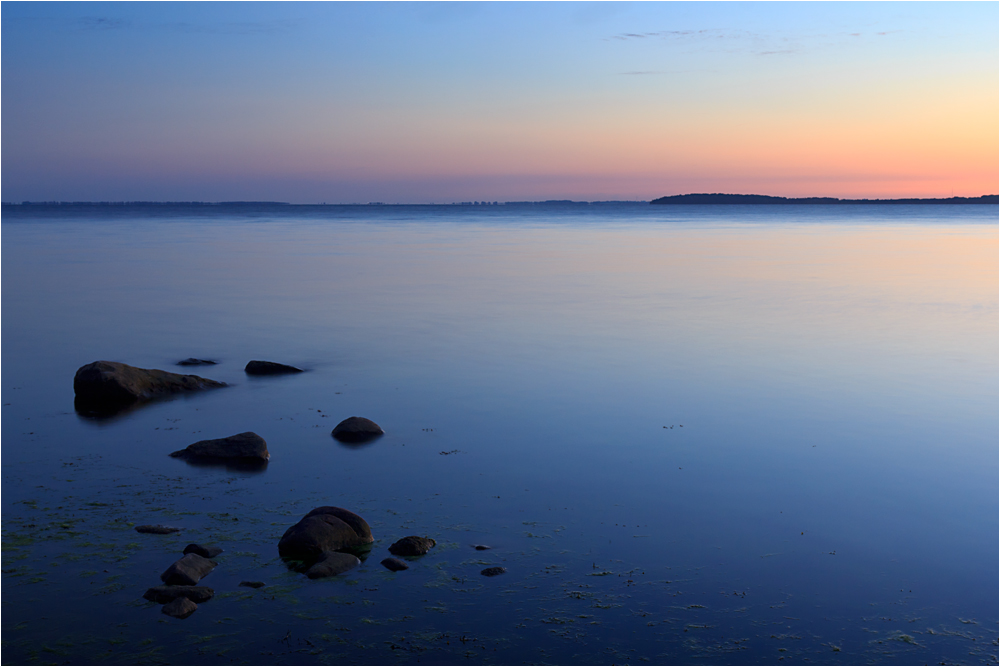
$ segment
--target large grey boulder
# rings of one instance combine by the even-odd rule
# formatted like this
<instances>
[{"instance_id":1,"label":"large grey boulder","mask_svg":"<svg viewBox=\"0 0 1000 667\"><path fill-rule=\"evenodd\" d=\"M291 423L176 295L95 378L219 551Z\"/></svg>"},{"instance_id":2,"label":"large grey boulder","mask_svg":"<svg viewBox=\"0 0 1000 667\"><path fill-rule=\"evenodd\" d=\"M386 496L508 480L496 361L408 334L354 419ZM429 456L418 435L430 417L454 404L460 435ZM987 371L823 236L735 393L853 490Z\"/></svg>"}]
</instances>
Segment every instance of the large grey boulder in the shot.
<instances>
[{"instance_id":1,"label":"large grey boulder","mask_svg":"<svg viewBox=\"0 0 1000 667\"><path fill-rule=\"evenodd\" d=\"M195 391L226 386L225 383L192 375L183 375L155 369L142 369L118 362L97 361L79 368L74 378L75 401L77 408L85 411L112 412L136 403L176 393Z\"/></svg>"},{"instance_id":2,"label":"large grey boulder","mask_svg":"<svg viewBox=\"0 0 1000 667\"><path fill-rule=\"evenodd\" d=\"M306 570L305 574L312 579L334 576L352 569L361 563L360 559L354 555L340 552L328 552L319 560Z\"/></svg>"},{"instance_id":3,"label":"large grey boulder","mask_svg":"<svg viewBox=\"0 0 1000 667\"><path fill-rule=\"evenodd\" d=\"M350 443L363 443L385 434L383 430L378 424L366 418L353 416L339 423L332 431L332 436L339 441Z\"/></svg>"},{"instance_id":4,"label":"large grey boulder","mask_svg":"<svg viewBox=\"0 0 1000 667\"><path fill-rule=\"evenodd\" d=\"M369 525L359 516L345 509L331 506L322 506L311 511L297 523L286 530L278 545L279 554L283 557L303 561L318 561L328 552L358 549L374 541Z\"/></svg>"},{"instance_id":5,"label":"large grey boulder","mask_svg":"<svg viewBox=\"0 0 1000 667\"><path fill-rule=\"evenodd\" d=\"M201 603L210 600L214 595L214 590L208 587L202 586L178 585L163 585L149 588L142 597L147 600L162 604L168 603L179 597L184 597L196 603Z\"/></svg>"},{"instance_id":6,"label":"large grey boulder","mask_svg":"<svg viewBox=\"0 0 1000 667\"><path fill-rule=\"evenodd\" d=\"M194 586L203 577L210 573L216 566L216 562L190 552L174 563L160 575L161 581L168 585Z\"/></svg>"},{"instance_id":7,"label":"large grey boulder","mask_svg":"<svg viewBox=\"0 0 1000 667\"><path fill-rule=\"evenodd\" d=\"M295 373L300 373L304 370L295 367L270 361L253 360L248 362L245 368L245 373L249 375L273 375Z\"/></svg>"},{"instance_id":8,"label":"large grey boulder","mask_svg":"<svg viewBox=\"0 0 1000 667\"><path fill-rule=\"evenodd\" d=\"M267 462L270 457L265 439L253 432L245 432L240 434L219 439L205 440L194 443L182 450L172 452L170 456L183 458L191 460L209 460L232 459L248 462Z\"/></svg>"}]
</instances>

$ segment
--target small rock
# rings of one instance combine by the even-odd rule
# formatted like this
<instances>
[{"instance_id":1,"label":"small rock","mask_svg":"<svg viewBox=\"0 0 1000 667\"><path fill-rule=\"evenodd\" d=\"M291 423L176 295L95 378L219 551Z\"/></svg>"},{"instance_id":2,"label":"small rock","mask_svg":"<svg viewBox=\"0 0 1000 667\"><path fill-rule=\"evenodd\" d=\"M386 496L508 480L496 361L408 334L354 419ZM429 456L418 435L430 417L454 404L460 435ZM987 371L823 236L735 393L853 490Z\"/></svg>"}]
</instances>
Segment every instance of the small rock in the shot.
<instances>
[{"instance_id":1,"label":"small rock","mask_svg":"<svg viewBox=\"0 0 1000 667\"><path fill-rule=\"evenodd\" d=\"M218 363L212 360L198 359L193 357L177 362L177 366L190 366L211 365L215 365Z\"/></svg>"},{"instance_id":2,"label":"small rock","mask_svg":"<svg viewBox=\"0 0 1000 667\"><path fill-rule=\"evenodd\" d=\"M496 576L502 574L506 572L506 568L498 566L487 568L482 570L481 573L484 576L491 577Z\"/></svg>"},{"instance_id":3,"label":"small rock","mask_svg":"<svg viewBox=\"0 0 1000 667\"><path fill-rule=\"evenodd\" d=\"M158 525L140 525L135 527L135 530L140 533L155 534L168 534L178 532L182 529L181 528L156 524Z\"/></svg>"},{"instance_id":4,"label":"small rock","mask_svg":"<svg viewBox=\"0 0 1000 667\"><path fill-rule=\"evenodd\" d=\"M407 536L397 541L389 547L390 553L399 556L404 556L408 557L421 556L427 553L429 549L436 545L436 541L430 538L415 536Z\"/></svg>"},{"instance_id":5,"label":"small rock","mask_svg":"<svg viewBox=\"0 0 1000 667\"><path fill-rule=\"evenodd\" d=\"M382 565L388 569L395 572L409 569L408 564L401 560L396 558L386 558L381 561Z\"/></svg>"},{"instance_id":6,"label":"small rock","mask_svg":"<svg viewBox=\"0 0 1000 667\"><path fill-rule=\"evenodd\" d=\"M185 619L197 610L198 605L186 598L182 597L178 597L163 606L161 610L164 614L180 619Z\"/></svg>"},{"instance_id":7,"label":"small rock","mask_svg":"<svg viewBox=\"0 0 1000 667\"><path fill-rule=\"evenodd\" d=\"M223 549L213 546L206 547L201 545L192 543L186 546L183 552L185 554L194 553L205 558L213 558L223 552Z\"/></svg>"},{"instance_id":8,"label":"small rock","mask_svg":"<svg viewBox=\"0 0 1000 667\"><path fill-rule=\"evenodd\" d=\"M374 542L370 528L363 518L345 509L331 506L322 506L314 509L296 524L287 529L278 544L278 551L282 557L308 561L321 558L325 553L347 549L355 549Z\"/></svg>"},{"instance_id":9,"label":"small rock","mask_svg":"<svg viewBox=\"0 0 1000 667\"><path fill-rule=\"evenodd\" d=\"M295 373L300 373L304 370L295 367L268 361L253 360L248 362L245 368L245 373L249 375L271 375Z\"/></svg>"},{"instance_id":10,"label":"small rock","mask_svg":"<svg viewBox=\"0 0 1000 667\"><path fill-rule=\"evenodd\" d=\"M172 585L194 586L203 577L210 573L217 566L215 562L193 553L188 553L169 567L160 577L165 584Z\"/></svg>"},{"instance_id":11,"label":"small rock","mask_svg":"<svg viewBox=\"0 0 1000 667\"><path fill-rule=\"evenodd\" d=\"M305 573L310 579L328 577L337 575L352 569L361 563L360 559L351 554L339 552L329 552L309 568Z\"/></svg>"},{"instance_id":12,"label":"small rock","mask_svg":"<svg viewBox=\"0 0 1000 667\"><path fill-rule=\"evenodd\" d=\"M369 441L384 434L383 429L373 421L362 417L352 416L339 423L332 431L332 436L339 441L350 443L360 443Z\"/></svg>"},{"instance_id":13,"label":"small rock","mask_svg":"<svg viewBox=\"0 0 1000 667\"><path fill-rule=\"evenodd\" d=\"M97 361L79 368L74 378L75 401L77 409L85 411L104 412L113 412L140 401L144 401L170 394L227 386L223 383L193 375L182 375L155 369L142 369L118 362Z\"/></svg>"},{"instance_id":14,"label":"small rock","mask_svg":"<svg viewBox=\"0 0 1000 667\"><path fill-rule=\"evenodd\" d=\"M492 547L486 545L478 544L477 545L473 545L476 550L481 551L486 550L490 550Z\"/></svg>"},{"instance_id":15,"label":"small rock","mask_svg":"<svg viewBox=\"0 0 1000 667\"><path fill-rule=\"evenodd\" d=\"M210 600L214 595L214 590L208 587L202 586L172 585L163 585L149 588L142 597L147 600L162 604L168 603L179 597L184 597L196 603L201 603Z\"/></svg>"},{"instance_id":16,"label":"small rock","mask_svg":"<svg viewBox=\"0 0 1000 667\"><path fill-rule=\"evenodd\" d=\"M248 587L252 588L257 589L261 588L265 586L265 582L255 581L241 581L237 586L244 587Z\"/></svg>"},{"instance_id":17,"label":"small rock","mask_svg":"<svg viewBox=\"0 0 1000 667\"><path fill-rule=\"evenodd\" d=\"M182 450L173 452L169 456L195 460L200 459L233 459L266 462L270 457L265 440L254 432L245 432L239 434L219 439L205 440L194 443Z\"/></svg>"}]
</instances>

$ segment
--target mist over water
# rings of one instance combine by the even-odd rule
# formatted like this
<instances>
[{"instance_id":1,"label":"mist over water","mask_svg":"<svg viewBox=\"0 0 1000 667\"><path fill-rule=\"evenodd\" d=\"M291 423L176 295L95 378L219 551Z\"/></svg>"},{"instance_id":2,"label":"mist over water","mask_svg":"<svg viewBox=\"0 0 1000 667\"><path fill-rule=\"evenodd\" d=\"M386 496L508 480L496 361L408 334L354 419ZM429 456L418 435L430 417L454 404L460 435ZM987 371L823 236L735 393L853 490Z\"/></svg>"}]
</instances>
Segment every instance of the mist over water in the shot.
<instances>
[{"instance_id":1,"label":"mist over water","mask_svg":"<svg viewBox=\"0 0 1000 667\"><path fill-rule=\"evenodd\" d=\"M2 230L3 662L329 663L778 663L997 663L998 327L997 206L674 207L553 205L476 207L4 208ZM233 386L147 405L106 421L74 413L72 379L77 367L101 359L210 377ZM320 504L344 507L367 519L377 540L362 566L330 580L309 580L282 564L275 545L286 528ZM221 545L218 568L204 580L217 594L186 621L169 620L141 596L189 542ZM273 458L262 473L192 465L166 455L198 440L248 431L263 435ZM391 543L406 535L430 535L439 544L404 572L390 573L379 564ZM331 428L352 414L374 419L387 435L364 447L347 447L330 438ZM308 373L255 379L242 371L251 358L293 364ZM139 535L131 527L146 522L181 526L176 536ZM190 370L173 364L191 356L220 362ZM238 588L240 580L265 580L262 590ZM497 578L479 576L492 564L508 569Z\"/></svg>"}]
</instances>

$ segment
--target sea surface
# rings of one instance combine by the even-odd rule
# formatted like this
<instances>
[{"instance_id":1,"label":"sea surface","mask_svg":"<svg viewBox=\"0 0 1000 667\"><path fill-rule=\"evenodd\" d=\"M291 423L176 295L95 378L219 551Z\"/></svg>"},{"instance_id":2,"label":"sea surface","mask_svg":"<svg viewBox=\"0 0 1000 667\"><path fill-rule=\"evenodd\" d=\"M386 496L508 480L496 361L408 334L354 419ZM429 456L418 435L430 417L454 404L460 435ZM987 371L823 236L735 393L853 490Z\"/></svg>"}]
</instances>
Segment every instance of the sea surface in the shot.
<instances>
[{"instance_id":1,"label":"sea surface","mask_svg":"<svg viewBox=\"0 0 1000 667\"><path fill-rule=\"evenodd\" d=\"M998 208L994 206L679 206L554 204L494 206L4 206L2 216L2 658L3 664L776 664L998 664ZM77 368L98 359L201 375L232 386L148 404L106 420L74 411L73 378ZM286 529L321 504L345 507L368 520L377 541L360 567L332 579L309 580L279 559L276 544ZM192 541L225 549L204 581L216 594L185 621L170 618L141 596ZM272 459L263 472L195 465L167 455L196 441L248 431L265 437ZM432 536L438 544L403 573L380 566L391 542L408 535ZM330 436L334 425L353 414L377 421L387 434L366 446L343 446ZM242 370L254 358L306 368L301 375L257 378ZM152 522L183 528L173 535L138 534L133 526ZM191 356L219 364L186 369L175 363ZM507 573L487 579L481 569L504 566ZM260 590L237 586L242 580L264 581Z\"/></svg>"}]
</instances>

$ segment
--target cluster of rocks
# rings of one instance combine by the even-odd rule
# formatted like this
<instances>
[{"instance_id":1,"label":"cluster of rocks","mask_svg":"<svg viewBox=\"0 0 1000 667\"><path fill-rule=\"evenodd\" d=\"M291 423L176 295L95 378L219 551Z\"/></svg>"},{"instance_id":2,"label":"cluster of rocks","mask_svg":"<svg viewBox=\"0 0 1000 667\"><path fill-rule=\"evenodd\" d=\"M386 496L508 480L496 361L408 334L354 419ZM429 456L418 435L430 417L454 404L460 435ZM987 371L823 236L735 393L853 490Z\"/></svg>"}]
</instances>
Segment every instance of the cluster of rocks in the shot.
<instances>
[{"instance_id":1,"label":"cluster of rocks","mask_svg":"<svg viewBox=\"0 0 1000 667\"><path fill-rule=\"evenodd\" d=\"M160 576L163 585L153 587L148 589L143 596L146 599L163 605L162 613L181 619L187 618L197 610L199 604L207 601L214 597L214 590L208 587L198 585L199 581L213 571L217 564L212 558L223 552L219 547L206 547L196 544L189 544L184 550L184 556L169 566Z\"/></svg>"}]
</instances>

